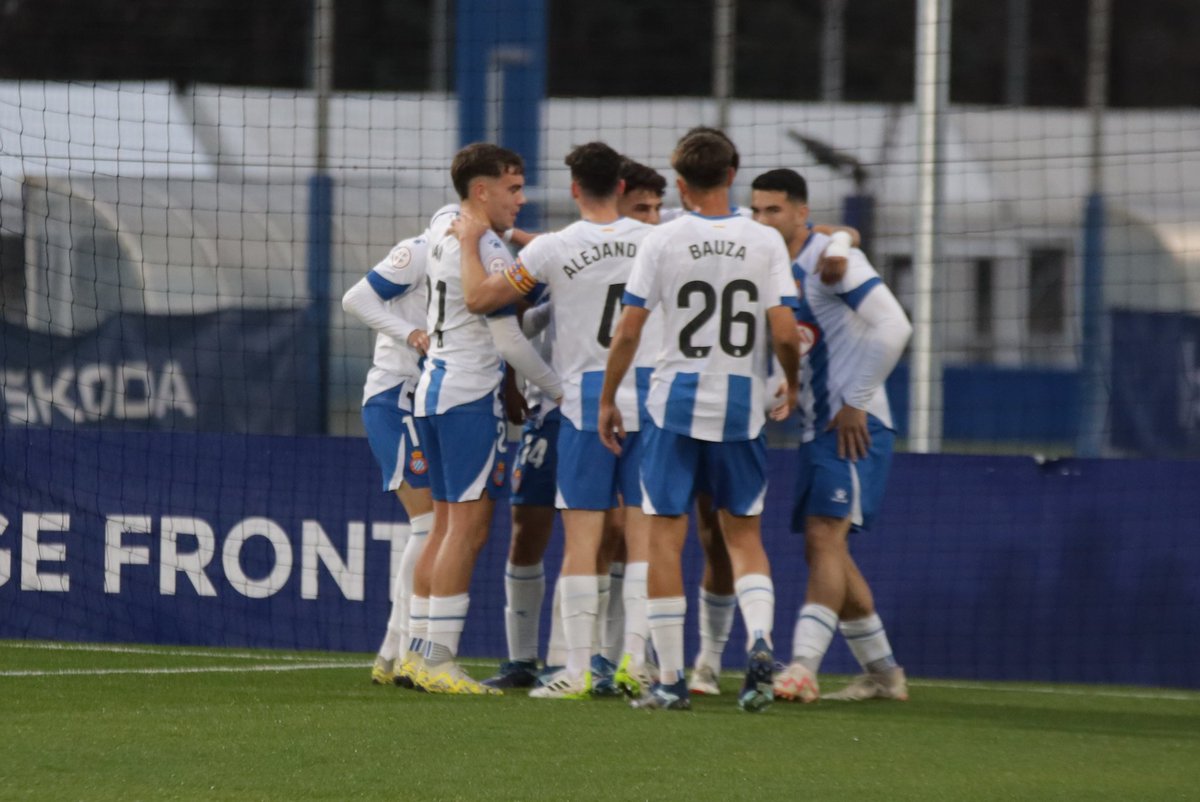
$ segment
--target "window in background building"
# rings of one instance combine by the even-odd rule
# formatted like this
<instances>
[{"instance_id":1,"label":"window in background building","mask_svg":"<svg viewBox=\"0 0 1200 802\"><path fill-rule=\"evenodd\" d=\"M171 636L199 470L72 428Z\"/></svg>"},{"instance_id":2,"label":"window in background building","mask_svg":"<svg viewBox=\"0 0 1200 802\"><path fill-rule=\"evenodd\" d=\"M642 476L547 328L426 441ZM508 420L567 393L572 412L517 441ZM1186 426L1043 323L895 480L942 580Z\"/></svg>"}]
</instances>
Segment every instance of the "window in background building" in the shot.
<instances>
[{"instance_id":1,"label":"window in background building","mask_svg":"<svg viewBox=\"0 0 1200 802\"><path fill-rule=\"evenodd\" d=\"M979 338L990 339L993 333L994 308L993 303L993 275L994 261L989 258L982 258L974 260L974 332Z\"/></svg>"},{"instance_id":2,"label":"window in background building","mask_svg":"<svg viewBox=\"0 0 1200 802\"><path fill-rule=\"evenodd\" d=\"M1028 320L1030 333L1038 335L1053 335L1063 333L1065 325L1066 265L1066 252L1060 248L1038 248L1030 251L1029 268L1029 287Z\"/></svg>"}]
</instances>

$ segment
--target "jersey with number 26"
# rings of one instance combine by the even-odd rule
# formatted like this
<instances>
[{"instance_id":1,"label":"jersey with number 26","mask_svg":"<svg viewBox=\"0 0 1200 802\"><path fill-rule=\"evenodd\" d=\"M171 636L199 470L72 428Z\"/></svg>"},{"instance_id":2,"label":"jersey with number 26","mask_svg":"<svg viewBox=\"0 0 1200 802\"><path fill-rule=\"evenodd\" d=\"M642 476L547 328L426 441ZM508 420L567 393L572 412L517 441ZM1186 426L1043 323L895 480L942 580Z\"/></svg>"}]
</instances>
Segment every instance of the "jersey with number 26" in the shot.
<instances>
[{"instance_id":1,"label":"jersey with number 26","mask_svg":"<svg viewBox=\"0 0 1200 802\"><path fill-rule=\"evenodd\" d=\"M648 413L659 428L714 443L756 439L765 423L764 394L771 343L766 317L767 309L782 305L794 308L797 299L786 246L779 232L735 213L720 217L707 217L692 213L654 229L643 241L625 292L625 304L663 310L662 334L647 404Z\"/></svg>"}]
</instances>

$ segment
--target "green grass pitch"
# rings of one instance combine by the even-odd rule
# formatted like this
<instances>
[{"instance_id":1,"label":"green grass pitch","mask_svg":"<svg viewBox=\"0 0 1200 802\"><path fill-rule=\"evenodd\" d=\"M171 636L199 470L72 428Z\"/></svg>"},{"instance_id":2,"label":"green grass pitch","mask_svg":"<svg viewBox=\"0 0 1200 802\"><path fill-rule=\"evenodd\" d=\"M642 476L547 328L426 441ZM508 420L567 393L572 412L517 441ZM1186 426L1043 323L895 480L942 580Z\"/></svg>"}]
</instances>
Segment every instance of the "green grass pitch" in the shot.
<instances>
[{"instance_id":1,"label":"green grass pitch","mask_svg":"<svg viewBox=\"0 0 1200 802\"><path fill-rule=\"evenodd\" d=\"M439 697L369 684L369 655L66 644L0 641L0 798L7 800L249 800L253 799L508 800L863 800L1196 799L1200 794L1200 692L1153 689L912 680L911 702L777 704L763 715L744 714L735 708L736 674L723 677L723 696L696 700L692 712L636 712L617 699L571 702L529 700L522 692L499 698ZM495 664L467 661L475 676L484 676Z\"/></svg>"}]
</instances>

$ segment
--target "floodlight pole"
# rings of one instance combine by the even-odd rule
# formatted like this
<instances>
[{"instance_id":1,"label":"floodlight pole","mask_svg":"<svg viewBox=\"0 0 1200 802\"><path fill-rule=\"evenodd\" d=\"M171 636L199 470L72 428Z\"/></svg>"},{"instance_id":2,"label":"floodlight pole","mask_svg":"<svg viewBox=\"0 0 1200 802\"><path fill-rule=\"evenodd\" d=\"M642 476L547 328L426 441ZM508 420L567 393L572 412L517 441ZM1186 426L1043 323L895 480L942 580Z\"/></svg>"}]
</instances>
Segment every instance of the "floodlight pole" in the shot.
<instances>
[{"instance_id":1,"label":"floodlight pole","mask_svg":"<svg viewBox=\"0 0 1200 802\"><path fill-rule=\"evenodd\" d=\"M938 261L938 234L941 198L941 146L942 118L948 105L949 63L950 0L918 0L917 9L915 98L917 125L917 194L914 230L913 266L915 295L910 363L910 387L909 450L919 453L937 453L941 447L942 367L937 345L935 310L935 268Z\"/></svg>"},{"instance_id":2,"label":"floodlight pole","mask_svg":"<svg viewBox=\"0 0 1200 802\"><path fill-rule=\"evenodd\" d=\"M1076 453L1082 457L1099 457L1103 449L1107 406L1105 379L1104 239L1105 209L1103 190L1103 131L1104 113L1107 102L1107 70L1109 46L1111 0L1090 0L1087 90L1087 98L1091 121L1090 190L1084 213L1081 291L1080 405Z\"/></svg>"},{"instance_id":3,"label":"floodlight pole","mask_svg":"<svg viewBox=\"0 0 1200 802\"><path fill-rule=\"evenodd\" d=\"M714 7L713 72L713 96L717 104L717 116L716 127L724 131L729 126L729 110L733 93L735 69L736 0L715 0Z\"/></svg>"},{"instance_id":4,"label":"floodlight pole","mask_svg":"<svg viewBox=\"0 0 1200 802\"><path fill-rule=\"evenodd\" d=\"M821 99L828 102L839 102L843 100L844 88L844 68L845 22L846 0L824 0L821 45Z\"/></svg>"},{"instance_id":5,"label":"floodlight pole","mask_svg":"<svg viewBox=\"0 0 1200 802\"><path fill-rule=\"evenodd\" d=\"M309 310L316 343L314 433L328 434L328 405L330 385L330 350L332 259L332 218L333 188L332 179L328 172L328 141L329 101L332 90L334 44L334 0L314 0L311 48L315 102L315 120L316 140L315 169L309 180L308 237L308 268Z\"/></svg>"}]
</instances>

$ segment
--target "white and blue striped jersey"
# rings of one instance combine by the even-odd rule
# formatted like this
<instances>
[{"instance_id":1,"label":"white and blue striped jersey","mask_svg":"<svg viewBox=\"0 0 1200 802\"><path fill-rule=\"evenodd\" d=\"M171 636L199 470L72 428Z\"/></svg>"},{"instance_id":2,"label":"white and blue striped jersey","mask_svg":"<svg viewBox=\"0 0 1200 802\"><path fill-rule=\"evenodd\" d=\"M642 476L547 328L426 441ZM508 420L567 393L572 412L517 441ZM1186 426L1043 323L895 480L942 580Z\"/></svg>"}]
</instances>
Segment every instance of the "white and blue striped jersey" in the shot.
<instances>
[{"instance_id":1,"label":"white and blue striped jersey","mask_svg":"<svg viewBox=\"0 0 1200 802\"><path fill-rule=\"evenodd\" d=\"M656 361L646 408L657 427L713 443L756 439L765 423L764 396L771 341L765 311L779 305L795 306L796 296L786 246L779 232L736 213L720 217L706 217L692 213L654 229L643 241L626 289L625 303L651 309L662 307L662 333L658 336Z\"/></svg>"},{"instance_id":2,"label":"white and blue striped jersey","mask_svg":"<svg viewBox=\"0 0 1200 802\"><path fill-rule=\"evenodd\" d=\"M423 234L402 241L392 248L388 255L371 269L366 278L371 287L384 303L389 312L420 330L424 325L427 296L425 279L428 238ZM398 342L386 333L378 332L376 338L372 366L368 372L364 387L364 401L405 381L409 381L414 385L421 372L419 365L419 353L406 343Z\"/></svg>"},{"instance_id":3,"label":"white and blue striped jersey","mask_svg":"<svg viewBox=\"0 0 1200 802\"><path fill-rule=\"evenodd\" d=\"M534 297L542 289L549 289L555 319L553 367L563 380L562 413L578 431L596 431L601 390L613 329L620 314L621 302L640 243L654 227L623 217L611 223L601 224L580 220L559 231L538 236L522 250L517 261L505 274L509 281L517 290ZM628 372L617 393L617 403L628 431L637 431L653 364L643 360L644 367L639 369L635 358L635 369Z\"/></svg>"},{"instance_id":4,"label":"white and blue striped jersey","mask_svg":"<svg viewBox=\"0 0 1200 802\"><path fill-rule=\"evenodd\" d=\"M867 359L869 325L857 311L870 293L891 293L861 250L851 249L845 273L838 283L827 286L816 273L816 266L830 239L827 235L813 232L809 237L792 267L799 300L796 315L801 335L801 393L798 406L803 441L808 442L825 429L832 416L851 400L851 393L863 394L851 405L865 410L889 428L894 428L886 390L882 383L867 387L857 387Z\"/></svg>"},{"instance_id":5,"label":"white and blue striped jersey","mask_svg":"<svg viewBox=\"0 0 1200 802\"><path fill-rule=\"evenodd\" d=\"M464 300L461 277L461 248L457 237L447 230L455 215L447 215L431 222L427 271L428 301L426 323L430 345L414 400L414 414L420 417L443 413L455 407L475 401L495 391L503 378L504 366L484 317L468 311ZM486 271L493 274L505 271L513 260L510 253L497 234L488 230L481 237L479 246L481 261ZM515 314L510 307L492 314Z\"/></svg>"}]
</instances>

